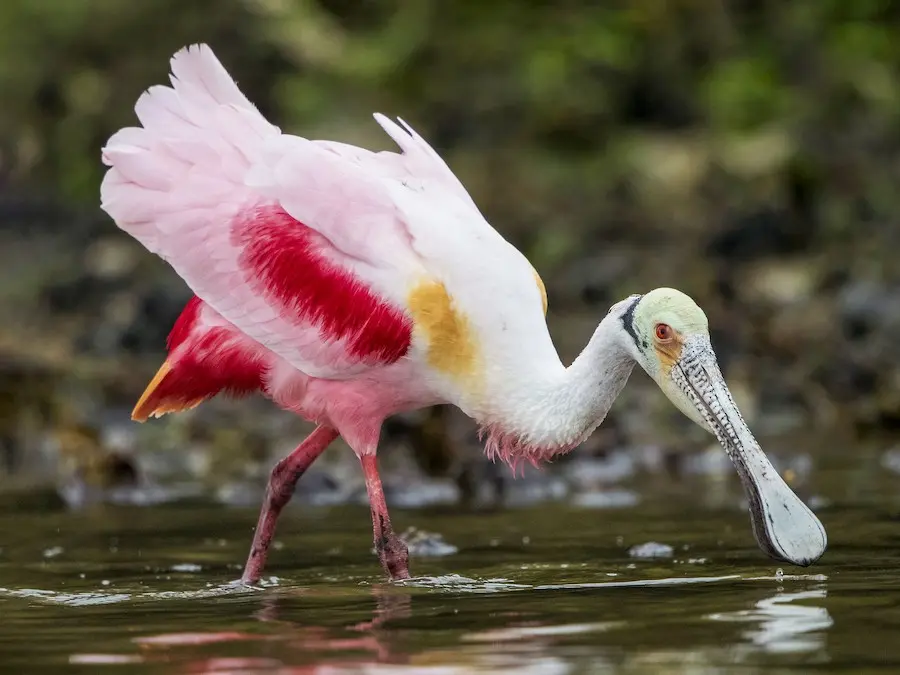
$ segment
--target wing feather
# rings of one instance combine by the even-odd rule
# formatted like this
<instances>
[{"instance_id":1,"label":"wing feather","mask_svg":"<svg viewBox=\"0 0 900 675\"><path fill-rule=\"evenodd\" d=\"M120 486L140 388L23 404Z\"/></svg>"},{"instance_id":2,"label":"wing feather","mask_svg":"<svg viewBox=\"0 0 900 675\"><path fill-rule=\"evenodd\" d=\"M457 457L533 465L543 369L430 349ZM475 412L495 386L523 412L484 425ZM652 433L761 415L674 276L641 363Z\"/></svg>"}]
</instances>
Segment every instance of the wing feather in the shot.
<instances>
[{"instance_id":1,"label":"wing feather","mask_svg":"<svg viewBox=\"0 0 900 675\"><path fill-rule=\"evenodd\" d=\"M389 203L374 190L359 189L366 176L346 180L348 163L328 161L334 154L305 140L282 135L246 100L208 47L201 45L181 50L172 58L172 87L155 86L142 95L135 108L143 127L124 129L111 137L102 154L109 167L101 187L102 206L119 226L169 262L203 301L246 335L307 374L318 377L346 377L401 357L409 346L411 326L403 307L393 299L403 294L396 271L374 251L354 240L354 230L366 241L391 242L397 240ZM306 295L285 298L286 290ZM386 339L397 343L388 349ZM258 281L267 278L265 289Z\"/></svg>"},{"instance_id":2,"label":"wing feather","mask_svg":"<svg viewBox=\"0 0 900 675\"><path fill-rule=\"evenodd\" d=\"M375 114L375 118L402 152L373 152L338 142L309 140L286 134L263 118L245 97L206 45L185 48L172 57L172 87L153 86L137 101L136 110L143 127L123 129L112 136L102 154L108 169L101 188L102 206L120 227L170 263L202 300L243 333L309 376L346 378L402 357L414 339L407 298L416 284L427 278L445 286L453 305L467 314L495 366L503 359L513 365L526 357L558 362L544 322L540 285L528 260L487 223L458 179L436 152L410 125Z\"/></svg>"}]
</instances>

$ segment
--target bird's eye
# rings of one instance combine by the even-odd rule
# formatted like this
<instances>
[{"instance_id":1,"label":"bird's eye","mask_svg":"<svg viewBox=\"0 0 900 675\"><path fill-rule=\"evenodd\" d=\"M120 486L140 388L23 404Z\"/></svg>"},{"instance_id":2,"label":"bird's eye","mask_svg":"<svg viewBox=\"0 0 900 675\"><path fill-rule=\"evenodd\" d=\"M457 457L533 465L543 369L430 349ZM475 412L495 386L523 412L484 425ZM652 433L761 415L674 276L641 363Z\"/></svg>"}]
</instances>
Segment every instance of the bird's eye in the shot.
<instances>
[{"instance_id":1,"label":"bird's eye","mask_svg":"<svg viewBox=\"0 0 900 675\"><path fill-rule=\"evenodd\" d=\"M660 323L655 326L655 335L658 340L662 341L666 341L670 340L673 336L673 330L668 324Z\"/></svg>"}]
</instances>

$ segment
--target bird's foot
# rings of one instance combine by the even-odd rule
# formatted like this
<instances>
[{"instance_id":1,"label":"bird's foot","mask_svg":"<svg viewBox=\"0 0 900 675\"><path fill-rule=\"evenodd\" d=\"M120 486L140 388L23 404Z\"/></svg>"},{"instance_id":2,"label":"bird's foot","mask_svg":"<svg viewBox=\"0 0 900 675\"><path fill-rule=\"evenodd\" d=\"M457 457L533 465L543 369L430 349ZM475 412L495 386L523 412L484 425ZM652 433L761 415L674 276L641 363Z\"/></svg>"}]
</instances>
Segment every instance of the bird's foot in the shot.
<instances>
[{"instance_id":1,"label":"bird's foot","mask_svg":"<svg viewBox=\"0 0 900 675\"><path fill-rule=\"evenodd\" d=\"M408 552L408 546L396 535L392 533L382 540L376 548L383 566L389 576L391 581L403 580L411 578L409 571Z\"/></svg>"},{"instance_id":2,"label":"bird's foot","mask_svg":"<svg viewBox=\"0 0 900 675\"><path fill-rule=\"evenodd\" d=\"M254 585L258 583L261 577L265 565L267 551L261 551L252 547L240 580L240 583L244 585Z\"/></svg>"}]
</instances>

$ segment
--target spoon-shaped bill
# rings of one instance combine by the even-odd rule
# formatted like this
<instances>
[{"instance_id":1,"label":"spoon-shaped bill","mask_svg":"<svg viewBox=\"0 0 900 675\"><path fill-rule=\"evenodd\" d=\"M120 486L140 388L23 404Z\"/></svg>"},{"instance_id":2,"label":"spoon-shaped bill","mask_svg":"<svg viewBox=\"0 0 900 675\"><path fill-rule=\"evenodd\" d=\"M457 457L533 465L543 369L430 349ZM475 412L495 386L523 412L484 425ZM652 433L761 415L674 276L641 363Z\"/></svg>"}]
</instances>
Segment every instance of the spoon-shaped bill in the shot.
<instances>
[{"instance_id":1,"label":"spoon-shaped bill","mask_svg":"<svg viewBox=\"0 0 900 675\"><path fill-rule=\"evenodd\" d=\"M695 409L683 411L714 434L735 466L748 498L753 532L761 549L773 558L801 566L808 566L820 558L826 550L827 538L822 523L782 479L762 450L741 416L721 373L708 339L685 345L681 359L672 368L671 377L675 385Z\"/></svg>"}]
</instances>

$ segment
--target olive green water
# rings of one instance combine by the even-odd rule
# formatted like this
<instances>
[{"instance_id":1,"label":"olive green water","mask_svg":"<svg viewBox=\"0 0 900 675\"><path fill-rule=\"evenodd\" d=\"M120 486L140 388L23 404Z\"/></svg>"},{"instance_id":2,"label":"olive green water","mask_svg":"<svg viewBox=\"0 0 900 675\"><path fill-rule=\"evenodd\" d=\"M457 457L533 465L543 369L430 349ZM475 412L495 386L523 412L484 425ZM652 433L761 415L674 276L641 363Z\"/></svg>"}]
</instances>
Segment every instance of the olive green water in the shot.
<instances>
[{"instance_id":1,"label":"olive green water","mask_svg":"<svg viewBox=\"0 0 900 675\"><path fill-rule=\"evenodd\" d=\"M815 472L815 493L827 501L817 510L829 531L830 547L820 564L804 569L769 562L755 547L745 512L714 495L736 490L707 479L672 489L656 481L642 488L639 506L613 509L580 509L559 504L472 514L453 509L395 512L396 524L439 533L460 551L449 556L413 559L413 573L424 577L402 585L384 584L369 546L368 510L359 506L324 509L291 508L286 514L263 589L232 586L245 556L255 511L200 504L145 508L107 507L79 513L19 509L0 516L0 673L424 673L435 675L470 672L561 673L703 673L900 672L900 478L880 468L875 456L835 460ZM629 546L653 541L674 546L672 558L638 559L629 556Z\"/></svg>"}]
</instances>

